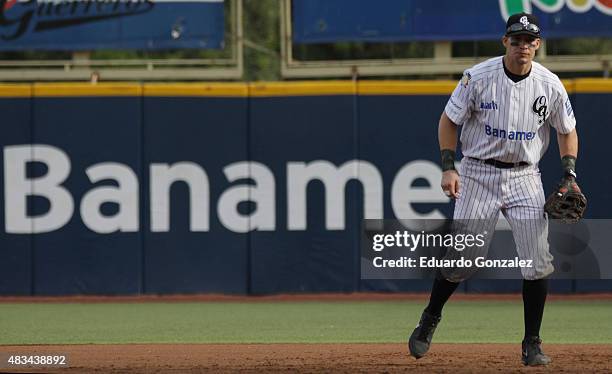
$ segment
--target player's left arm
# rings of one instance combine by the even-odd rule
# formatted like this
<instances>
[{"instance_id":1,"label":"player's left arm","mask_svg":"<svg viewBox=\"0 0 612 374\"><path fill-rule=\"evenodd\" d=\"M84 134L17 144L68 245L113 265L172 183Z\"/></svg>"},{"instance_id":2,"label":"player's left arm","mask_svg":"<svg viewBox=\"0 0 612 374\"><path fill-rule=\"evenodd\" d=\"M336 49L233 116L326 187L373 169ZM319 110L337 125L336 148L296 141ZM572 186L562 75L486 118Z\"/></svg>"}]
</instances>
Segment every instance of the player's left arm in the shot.
<instances>
[{"instance_id":1,"label":"player's left arm","mask_svg":"<svg viewBox=\"0 0 612 374\"><path fill-rule=\"evenodd\" d=\"M571 178L575 180L576 176L576 160L578 153L578 137L576 129L576 120L568 94L559 80L559 85L556 98L552 106L552 112L549 118L550 124L556 131L562 165L564 173L564 178Z\"/></svg>"},{"instance_id":2,"label":"player's left arm","mask_svg":"<svg viewBox=\"0 0 612 374\"><path fill-rule=\"evenodd\" d=\"M578 136L575 128L570 132L566 134L557 133L557 138L559 146L560 156L562 157L567 155L572 156L576 159L578 152Z\"/></svg>"},{"instance_id":3,"label":"player's left arm","mask_svg":"<svg viewBox=\"0 0 612 374\"><path fill-rule=\"evenodd\" d=\"M578 151L578 136L575 128L570 132L565 134L558 132L557 137L563 170L564 170L565 177L571 177L576 178L576 162Z\"/></svg>"},{"instance_id":4,"label":"player's left arm","mask_svg":"<svg viewBox=\"0 0 612 374\"><path fill-rule=\"evenodd\" d=\"M578 153L578 136L575 126L576 122L568 97L564 95L564 104L557 107L559 109L552 119L552 125L557 131L557 137L563 172L563 176L555 191L548 197L544 208L549 217L559 219L567 223L575 223L583 217L586 207L587 200L576 182L576 160Z\"/></svg>"}]
</instances>

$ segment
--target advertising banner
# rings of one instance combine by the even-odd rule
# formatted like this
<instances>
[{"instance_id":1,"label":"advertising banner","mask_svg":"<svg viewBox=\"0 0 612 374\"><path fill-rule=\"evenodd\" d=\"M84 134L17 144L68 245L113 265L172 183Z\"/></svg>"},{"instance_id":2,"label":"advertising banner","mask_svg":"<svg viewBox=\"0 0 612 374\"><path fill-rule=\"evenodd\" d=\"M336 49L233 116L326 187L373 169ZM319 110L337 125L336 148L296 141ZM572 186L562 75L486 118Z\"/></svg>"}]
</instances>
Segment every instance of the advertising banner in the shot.
<instances>
[{"instance_id":1,"label":"advertising banner","mask_svg":"<svg viewBox=\"0 0 612 374\"><path fill-rule=\"evenodd\" d=\"M606 233L610 232L610 173L603 173L596 162L611 130L605 126L592 126L610 115L610 95L602 81L574 80L569 86L582 146L577 169L579 185L589 199L584 221L564 226L538 216L538 222L501 217L495 222L466 222L467 232L448 238L444 231L453 216L454 202L441 191L437 121L449 94L416 94L414 81L393 86L375 81L378 94L348 82L309 82L262 85L233 84L37 84L0 87L0 106L6 115L1 129L0 194L0 295L153 294L227 293L256 295L295 292L428 291L444 250L453 247L477 268L464 267L456 276L465 279L466 292L516 292L519 278L551 273L551 289L560 292L611 290L612 264ZM562 173L555 136L538 167L546 195L556 186ZM528 256L532 248L522 239L536 233L542 256ZM427 257L424 266L409 267L411 258ZM413 252L403 244L416 242L420 244ZM521 224L538 230L511 230ZM404 228L407 221L426 225ZM365 219L374 225L361 226ZM396 245L399 231L402 246Z\"/></svg>"},{"instance_id":2,"label":"advertising banner","mask_svg":"<svg viewBox=\"0 0 612 374\"><path fill-rule=\"evenodd\" d=\"M505 23L509 15L521 12L533 13L539 18L544 38L560 38L586 36L612 36L612 2L608 0L512 0L486 1L470 0L466 1L444 0L435 1L419 0L386 0L383 7L380 2L369 0L339 0L335 1L313 0L292 0L293 41L297 44L343 42L341 41L384 42L452 40L497 40L504 34Z\"/></svg>"},{"instance_id":3,"label":"advertising banner","mask_svg":"<svg viewBox=\"0 0 612 374\"><path fill-rule=\"evenodd\" d=\"M224 9L223 0L189 0L185 1L165 0L28 0L0 0L0 50L85 50L108 49L223 49L224 31Z\"/></svg>"}]
</instances>

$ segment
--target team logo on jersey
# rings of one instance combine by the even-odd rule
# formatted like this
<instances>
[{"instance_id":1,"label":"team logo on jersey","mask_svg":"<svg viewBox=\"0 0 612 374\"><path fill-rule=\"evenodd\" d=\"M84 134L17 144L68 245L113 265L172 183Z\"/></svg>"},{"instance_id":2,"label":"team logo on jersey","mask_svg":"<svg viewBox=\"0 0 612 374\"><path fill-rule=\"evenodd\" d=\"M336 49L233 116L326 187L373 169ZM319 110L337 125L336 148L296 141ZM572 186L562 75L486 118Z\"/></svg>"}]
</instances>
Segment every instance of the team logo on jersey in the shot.
<instances>
[{"instance_id":1,"label":"team logo on jersey","mask_svg":"<svg viewBox=\"0 0 612 374\"><path fill-rule=\"evenodd\" d=\"M537 98L536 98L533 104L532 108L534 113L535 113L539 116L538 124L542 124L546 120L548 115L547 99L545 96L541 96Z\"/></svg>"},{"instance_id":2,"label":"team logo on jersey","mask_svg":"<svg viewBox=\"0 0 612 374\"><path fill-rule=\"evenodd\" d=\"M489 102L481 102L480 105L480 109L483 110L498 110L498 104L493 100Z\"/></svg>"},{"instance_id":3,"label":"team logo on jersey","mask_svg":"<svg viewBox=\"0 0 612 374\"><path fill-rule=\"evenodd\" d=\"M467 87L471 78L471 74L469 72L465 72L461 80L461 85L462 83L463 87Z\"/></svg>"}]
</instances>

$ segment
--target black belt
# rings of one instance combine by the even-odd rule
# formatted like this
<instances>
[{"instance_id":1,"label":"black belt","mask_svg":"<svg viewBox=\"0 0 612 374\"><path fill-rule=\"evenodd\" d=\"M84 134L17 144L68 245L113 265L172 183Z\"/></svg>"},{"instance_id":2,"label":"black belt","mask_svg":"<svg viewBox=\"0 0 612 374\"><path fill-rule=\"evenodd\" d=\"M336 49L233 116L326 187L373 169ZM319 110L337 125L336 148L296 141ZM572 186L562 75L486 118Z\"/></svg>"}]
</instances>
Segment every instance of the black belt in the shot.
<instances>
[{"instance_id":1,"label":"black belt","mask_svg":"<svg viewBox=\"0 0 612 374\"><path fill-rule=\"evenodd\" d=\"M506 169L508 169L521 166L526 166L530 163L523 161L516 163L510 163L499 161L494 159L490 159L482 160L477 158L469 157L471 159L483 162L486 164L491 165L497 168Z\"/></svg>"}]
</instances>

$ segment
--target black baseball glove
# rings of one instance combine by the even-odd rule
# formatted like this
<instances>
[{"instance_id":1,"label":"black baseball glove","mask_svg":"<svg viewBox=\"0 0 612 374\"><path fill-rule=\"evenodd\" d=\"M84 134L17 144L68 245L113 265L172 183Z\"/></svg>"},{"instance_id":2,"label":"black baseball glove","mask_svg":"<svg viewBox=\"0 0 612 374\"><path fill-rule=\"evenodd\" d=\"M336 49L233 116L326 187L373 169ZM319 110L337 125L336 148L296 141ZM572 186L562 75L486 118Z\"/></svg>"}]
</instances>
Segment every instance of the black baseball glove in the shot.
<instances>
[{"instance_id":1,"label":"black baseball glove","mask_svg":"<svg viewBox=\"0 0 612 374\"><path fill-rule=\"evenodd\" d=\"M584 215L587 205L587 200L585 196L581 191L576 182L574 177L570 175L566 175L561 181L554 192L548 196L544 208L550 219L558 219L567 224L577 223Z\"/></svg>"}]
</instances>

